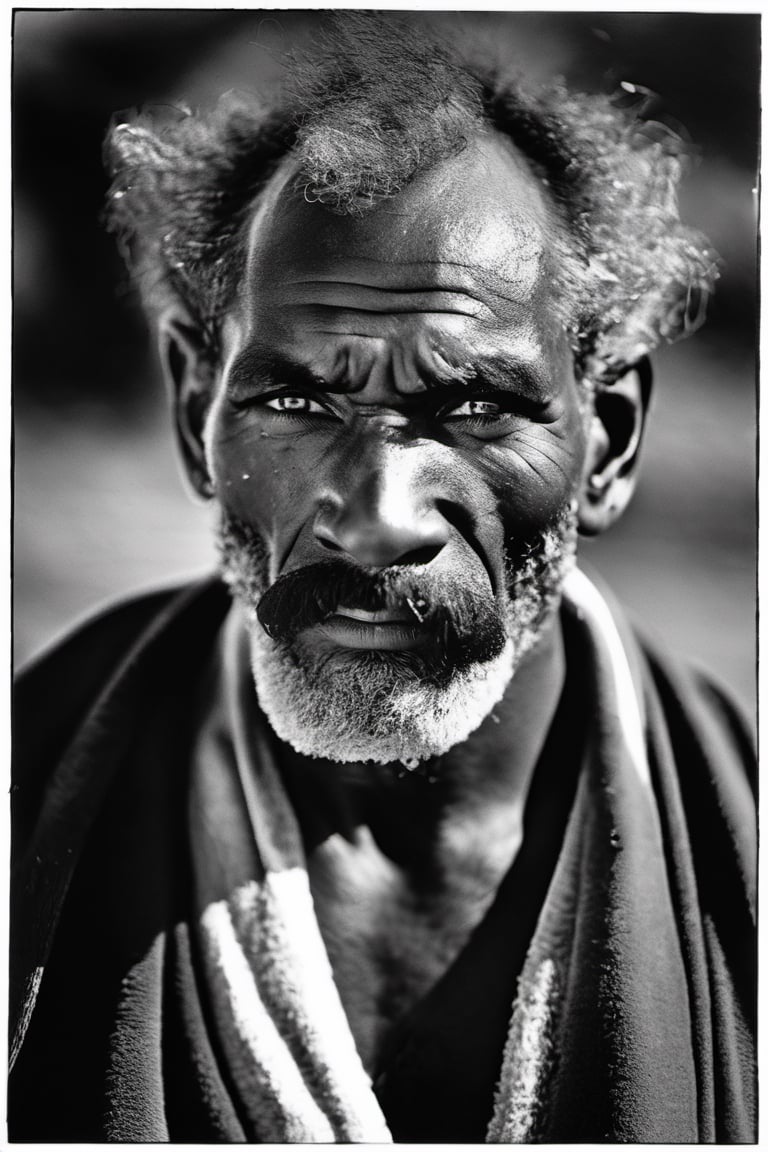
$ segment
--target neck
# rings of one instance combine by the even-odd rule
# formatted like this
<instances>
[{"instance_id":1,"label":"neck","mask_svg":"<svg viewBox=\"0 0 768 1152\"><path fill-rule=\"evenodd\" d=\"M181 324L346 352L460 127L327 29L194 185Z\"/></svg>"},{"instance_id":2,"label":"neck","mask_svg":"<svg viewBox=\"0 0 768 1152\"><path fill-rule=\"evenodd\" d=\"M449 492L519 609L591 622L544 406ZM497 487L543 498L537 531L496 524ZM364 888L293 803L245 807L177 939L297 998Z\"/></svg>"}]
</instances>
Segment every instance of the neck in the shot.
<instances>
[{"instance_id":1,"label":"neck","mask_svg":"<svg viewBox=\"0 0 768 1152\"><path fill-rule=\"evenodd\" d=\"M432 871L437 863L443 869L449 856L458 860L468 851L485 844L489 852L513 856L522 834L522 815L528 788L562 690L565 662L560 624L556 619L545 631L535 648L524 657L500 702L470 738L435 761L426 762L419 773L409 772L402 765L344 764L305 757L281 744L280 760L287 787L304 832L308 853L336 833L352 842L360 829L367 828L382 852L407 871Z\"/></svg>"}]
</instances>

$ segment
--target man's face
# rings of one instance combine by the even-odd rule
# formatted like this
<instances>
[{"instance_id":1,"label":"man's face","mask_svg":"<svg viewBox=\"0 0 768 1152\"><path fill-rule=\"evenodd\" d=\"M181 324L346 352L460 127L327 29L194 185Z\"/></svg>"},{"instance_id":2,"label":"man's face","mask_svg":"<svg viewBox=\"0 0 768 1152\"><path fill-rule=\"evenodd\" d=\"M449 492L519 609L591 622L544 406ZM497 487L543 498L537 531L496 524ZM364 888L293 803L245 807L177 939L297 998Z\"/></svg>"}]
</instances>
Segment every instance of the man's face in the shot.
<instances>
[{"instance_id":1,"label":"man's face","mask_svg":"<svg viewBox=\"0 0 768 1152\"><path fill-rule=\"evenodd\" d=\"M224 328L222 366L205 431L207 463L222 510L222 550L226 575L250 614L254 671L260 700L278 734L305 753L341 760L417 760L438 754L469 735L497 703L522 655L534 643L555 602L574 543L572 506L585 464L585 435L569 350L556 304L557 225L536 180L509 143L489 134L359 218L337 216L297 195L290 168L276 175L252 222L245 280Z\"/></svg>"}]
</instances>

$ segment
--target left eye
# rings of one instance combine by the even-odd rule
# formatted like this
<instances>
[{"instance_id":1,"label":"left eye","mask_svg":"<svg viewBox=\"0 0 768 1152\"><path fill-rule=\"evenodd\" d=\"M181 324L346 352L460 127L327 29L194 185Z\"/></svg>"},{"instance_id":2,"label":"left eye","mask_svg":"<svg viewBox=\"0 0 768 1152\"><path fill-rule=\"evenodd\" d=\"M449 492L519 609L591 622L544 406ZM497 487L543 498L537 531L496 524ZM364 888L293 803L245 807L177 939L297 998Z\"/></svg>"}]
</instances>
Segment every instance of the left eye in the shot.
<instances>
[{"instance_id":1,"label":"left eye","mask_svg":"<svg viewBox=\"0 0 768 1152\"><path fill-rule=\"evenodd\" d=\"M501 405L492 401L479 399L466 400L460 405L444 412L444 419L468 418L483 416L496 416L504 413Z\"/></svg>"},{"instance_id":2,"label":"left eye","mask_svg":"<svg viewBox=\"0 0 768 1152\"><path fill-rule=\"evenodd\" d=\"M271 398L264 401L264 406L281 413L302 415L311 414L328 415L327 410L321 404L307 396L296 394L283 394Z\"/></svg>"}]
</instances>

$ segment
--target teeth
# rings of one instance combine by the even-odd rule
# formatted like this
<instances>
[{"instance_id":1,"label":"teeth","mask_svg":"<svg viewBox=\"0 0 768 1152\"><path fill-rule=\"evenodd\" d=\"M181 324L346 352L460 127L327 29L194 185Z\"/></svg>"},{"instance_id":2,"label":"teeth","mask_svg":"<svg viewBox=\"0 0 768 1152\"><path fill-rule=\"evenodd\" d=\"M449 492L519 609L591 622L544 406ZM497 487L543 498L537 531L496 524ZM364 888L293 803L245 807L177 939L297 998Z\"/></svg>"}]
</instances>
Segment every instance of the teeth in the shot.
<instances>
[{"instance_id":1,"label":"teeth","mask_svg":"<svg viewBox=\"0 0 768 1152\"><path fill-rule=\"evenodd\" d=\"M411 622L413 618L395 609L386 609L374 611L368 611L361 609L338 606L335 614L362 622L374 624L385 623L403 623Z\"/></svg>"}]
</instances>

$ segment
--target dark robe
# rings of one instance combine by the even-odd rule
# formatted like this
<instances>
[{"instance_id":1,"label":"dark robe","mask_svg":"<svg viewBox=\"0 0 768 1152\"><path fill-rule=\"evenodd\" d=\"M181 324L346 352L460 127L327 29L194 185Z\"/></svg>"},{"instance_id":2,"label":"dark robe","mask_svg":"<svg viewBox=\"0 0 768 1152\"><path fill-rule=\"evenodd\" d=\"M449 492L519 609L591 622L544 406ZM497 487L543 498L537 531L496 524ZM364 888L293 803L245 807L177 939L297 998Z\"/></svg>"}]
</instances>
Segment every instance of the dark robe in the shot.
<instances>
[{"instance_id":1,"label":"dark robe","mask_svg":"<svg viewBox=\"0 0 768 1152\"><path fill-rule=\"evenodd\" d=\"M393 1136L399 1141L511 1140L514 1124L489 1129L515 990L525 1000L524 955L538 918L538 943L567 936L567 976L551 1038L547 1082L530 1109L529 1138L544 1141L747 1142L755 1139L754 764L750 740L738 712L712 684L681 671L624 632L643 693L646 747L662 849L650 845L615 760L613 717L605 707L600 657L577 612L565 604L561 613L567 660L566 688L535 776L526 813L527 842L484 920L444 978L396 1027L373 1085ZM24 675L17 688L13 779L10 1137L16 1141L122 1141L227 1142L277 1139L273 1130L254 1131L219 1043L196 939L186 809L189 767L207 669L230 600L216 580L172 593L159 593L121 605L88 624Z\"/></svg>"}]
</instances>

